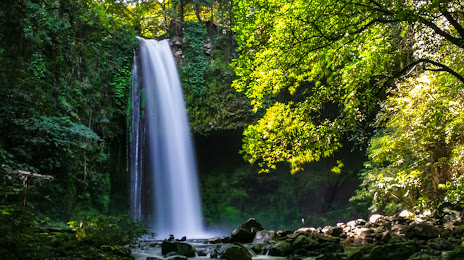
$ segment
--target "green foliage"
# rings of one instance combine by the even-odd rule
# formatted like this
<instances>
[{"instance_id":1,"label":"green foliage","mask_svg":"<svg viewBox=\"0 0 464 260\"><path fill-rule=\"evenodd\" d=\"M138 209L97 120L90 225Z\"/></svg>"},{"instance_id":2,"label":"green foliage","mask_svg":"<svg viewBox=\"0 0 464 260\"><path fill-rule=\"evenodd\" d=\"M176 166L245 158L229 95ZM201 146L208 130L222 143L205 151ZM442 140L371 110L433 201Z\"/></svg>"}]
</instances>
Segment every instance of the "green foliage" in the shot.
<instances>
[{"instance_id":1,"label":"green foliage","mask_svg":"<svg viewBox=\"0 0 464 260\"><path fill-rule=\"evenodd\" d=\"M270 1L240 0L235 2L234 14L237 22L234 28L240 55L233 63L238 77L232 84L237 90L246 94L255 110L267 108L267 112L263 118L245 131L243 152L248 161L262 161L263 171L275 167L276 163L284 161L290 164L293 172L301 169L304 164L332 154L341 144L342 136L366 130L378 109L378 103L385 97L387 88L398 78L410 73L417 64L423 65L419 69L445 70L449 88L457 88L464 83L461 63L463 46L462 14L453 11L461 7L456 1L418 3L399 1L356 1L348 2L335 0L323 1ZM277 103L269 108L265 106L268 99L288 93L292 95L293 103ZM295 130L290 120L295 120L301 129ZM446 21L442 21L439 17L445 17Z\"/></svg>"},{"instance_id":2,"label":"green foliage","mask_svg":"<svg viewBox=\"0 0 464 260\"><path fill-rule=\"evenodd\" d=\"M132 59L128 55L124 56L120 56L116 58L116 64L117 72L114 76L113 81L111 84L113 88L113 96L114 102L117 106L123 110L127 107L126 103L128 98L128 94L132 81L131 82L132 75L132 71L131 67L132 63Z\"/></svg>"},{"instance_id":3,"label":"green foliage","mask_svg":"<svg viewBox=\"0 0 464 260\"><path fill-rule=\"evenodd\" d=\"M204 214L211 226L223 228L233 228L239 225L251 217L257 218L265 228L272 229L294 229L300 226L302 216L297 202L301 197L299 188L308 182L295 177L284 182L279 180L282 176L282 172L269 176L258 176L251 174L257 170L253 167L244 166L209 174L202 177L202 200Z\"/></svg>"},{"instance_id":4,"label":"green foliage","mask_svg":"<svg viewBox=\"0 0 464 260\"><path fill-rule=\"evenodd\" d=\"M200 134L206 134L217 129L221 130L242 128L255 116L251 111L250 107L246 98L243 94L235 92L230 86L232 81L235 77L232 67L229 65L227 56L224 56L222 49L225 45L220 45L220 42L212 41L215 47L214 58L209 61L205 77L206 85L200 98L192 91L188 89L184 90L191 126L193 131Z\"/></svg>"},{"instance_id":5,"label":"green foliage","mask_svg":"<svg viewBox=\"0 0 464 260\"><path fill-rule=\"evenodd\" d=\"M0 253L3 258L10 259L124 259L133 259L130 254L130 250L126 247L127 243L133 242L136 237L143 234L144 228L138 223L132 221L125 216L117 217L100 217L94 220L85 222L77 228L78 235L71 233L65 231L70 228L63 224L59 226L64 231L49 232L44 228L44 224L48 221L46 217L35 216L28 210L24 211L13 208L0 207L0 231L2 235L0 238ZM88 235L81 239L83 232ZM83 231L83 227L87 227L88 231ZM51 227L57 228L56 224Z\"/></svg>"},{"instance_id":6,"label":"green foliage","mask_svg":"<svg viewBox=\"0 0 464 260\"><path fill-rule=\"evenodd\" d=\"M206 28L201 24L197 22L186 22L185 24L184 41L183 52L185 60L181 68L181 77L184 88L190 88L197 97L202 95L206 84L205 80L205 76L208 64L206 60L204 42L206 35Z\"/></svg>"},{"instance_id":7,"label":"green foliage","mask_svg":"<svg viewBox=\"0 0 464 260\"><path fill-rule=\"evenodd\" d=\"M239 172L232 174L229 179L224 176L228 173L221 172L221 174L208 174L202 181L202 189L203 211L209 222L212 226L230 226L232 227L241 221L242 216L240 210L244 200L248 197L246 192L241 185L242 178L243 176Z\"/></svg>"},{"instance_id":8,"label":"green foliage","mask_svg":"<svg viewBox=\"0 0 464 260\"><path fill-rule=\"evenodd\" d=\"M138 238L147 233L146 226L140 222L132 220L129 216L125 215L125 216L112 217L100 216L93 218L87 218L81 221L72 221L68 223L72 228L76 230L76 238L80 241L96 246L112 245L119 246L126 246L124 245L135 243Z\"/></svg>"},{"instance_id":9,"label":"green foliage","mask_svg":"<svg viewBox=\"0 0 464 260\"><path fill-rule=\"evenodd\" d=\"M288 174L288 167L279 167L275 170L271 170L268 174L256 174L258 167L249 165L245 162L227 162L231 156L240 160L238 155L224 155L227 159L223 159L210 169L204 170L200 172L201 195L204 215L210 225L214 227L233 229L251 217L255 218L262 224L265 229L279 230L293 230L302 226L301 219L305 218L305 225L318 226L332 225L338 222L355 217L364 217L366 212L362 210L367 207L354 204L347 206L349 193L354 192L348 187L362 165L358 153L352 153L345 151L338 153L337 157L343 156L347 161L343 174L337 175L330 174L331 166L336 160L328 159L315 163L298 173L290 176ZM219 147L223 145L221 141L216 140ZM359 215L353 216L353 211ZM214 165L213 161L207 165Z\"/></svg>"},{"instance_id":10,"label":"green foliage","mask_svg":"<svg viewBox=\"0 0 464 260\"><path fill-rule=\"evenodd\" d=\"M275 169L278 162L289 162L292 174L301 169L301 162L310 162L317 161L322 157L327 157L331 155L340 147L339 138L339 127L328 120L317 125L305 120L306 114L310 113L309 108L303 105L293 106L294 103L284 104L278 102L268 109L263 118L258 121L255 125L251 125L244 131L243 148L245 155L245 159L252 163L261 160L257 163L261 168L260 172L269 172L270 169Z\"/></svg>"},{"instance_id":11,"label":"green foliage","mask_svg":"<svg viewBox=\"0 0 464 260\"><path fill-rule=\"evenodd\" d=\"M2 157L2 162L16 169L27 169L54 176L54 181L44 186L32 187L30 204L40 211L45 211L55 218L66 219L80 211L107 211L110 202L112 166L107 159L118 155L110 150L112 143L118 142L124 136L126 124L126 102L130 84L133 49L136 45L135 32L131 29L127 20L113 16L110 9L95 1L68 1L29 0L1 2L0 33L4 52L0 61L0 86L2 93L0 112L0 144L14 160ZM2 188L9 189L14 188L10 183Z\"/></svg>"},{"instance_id":12,"label":"green foliage","mask_svg":"<svg viewBox=\"0 0 464 260\"><path fill-rule=\"evenodd\" d=\"M372 211L383 209L390 213L402 208L413 209L427 209L435 207L443 202L462 203L462 182L464 141L461 134L464 129L464 103L462 90L455 93L441 80L431 74L424 74L420 77L408 79L392 90L392 94L382 106L377 123L380 124L387 120L383 130L379 131L372 139L368 150L369 160L365 165L365 169L362 174L363 184L355 199L366 199L372 201Z\"/></svg>"}]
</instances>

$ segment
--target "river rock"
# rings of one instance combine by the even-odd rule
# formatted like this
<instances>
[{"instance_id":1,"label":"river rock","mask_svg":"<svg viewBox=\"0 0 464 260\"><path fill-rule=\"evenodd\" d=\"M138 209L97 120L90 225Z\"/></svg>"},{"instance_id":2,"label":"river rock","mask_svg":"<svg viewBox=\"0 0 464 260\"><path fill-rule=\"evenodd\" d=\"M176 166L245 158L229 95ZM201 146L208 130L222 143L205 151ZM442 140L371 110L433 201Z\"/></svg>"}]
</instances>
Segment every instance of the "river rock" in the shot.
<instances>
[{"instance_id":1,"label":"river rock","mask_svg":"<svg viewBox=\"0 0 464 260\"><path fill-rule=\"evenodd\" d=\"M331 243L338 243L340 242L340 238L331 236L327 236L316 232L314 232L311 234L311 238L320 243L328 242Z\"/></svg>"},{"instance_id":2,"label":"river rock","mask_svg":"<svg viewBox=\"0 0 464 260\"><path fill-rule=\"evenodd\" d=\"M211 238L204 241L204 244L214 244L229 243L231 242L231 238L229 237L214 237L216 238Z\"/></svg>"},{"instance_id":3,"label":"river rock","mask_svg":"<svg viewBox=\"0 0 464 260\"><path fill-rule=\"evenodd\" d=\"M317 241L308 237L303 234L302 234L295 238L295 239L293 242L293 246L295 249L299 249L301 248L307 250L311 250L319 247L320 245Z\"/></svg>"},{"instance_id":4,"label":"river rock","mask_svg":"<svg viewBox=\"0 0 464 260\"><path fill-rule=\"evenodd\" d=\"M274 231L270 231L260 230L262 231L257 231L254 238L252 242L254 244L261 243L259 244L267 243L273 240L277 237L276 233Z\"/></svg>"},{"instance_id":5,"label":"river rock","mask_svg":"<svg viewBox=\"0 0 464 260\"><path fill-rule=\"evenodd\" d=\"M291 254L293 250L292 247L292 246L289 242L285 241L279 241L269 249L269 255L274 256L287 256Z\"/></svg>"},{"instance_id":6,"label":"river rock","mask_svg":"<svg viewBox=\"0 0 464 260\"><path fill-rule=\"evenodd\" d=\"M235 244L226 249L222 255L221 259L232 260L250 260L252 259L252 255L243 245Z\"/></svg>"},{"instance_id":7,"label":"river rock","mask_svg":"<svg viewBox=\"0 0 464 260\"><path fill-rule=\"evenodd\" d=\"M194 247L187 243L177 242L163 241L162 245L161 243L162 253L164 255L166 255L172 252L175 252L182 256L193 257L195 256L195 251Z\"/></svg>"},{"instance_id":8,"label":"river rock","mask_svg":"<svg viewBox=\"0 0 464 260\"><path fill-rule=\"evenodd\" d=\"M399 217L406 218L410 218L414 216L415 215L411 212L407 210L402 210L404 211L400 212Z\"/></svg>"},{"instance_id":9,"label":"river rock","mask_svg":"<svg viewBox=\"0 0 464 260\"><path fill-rule=\"evenodd\" d=\"M412 238L427 239L439 237L440 233L439 229L431 224L427 223L413 223L411 224L405 228L405 236L408 238Z\"/></svg>"},{"instance_id":10,"label":"river rock","mask_svg":"<svg viewBox=\"0 0 464 260\"><path fill-rule=\"evenodd\" d=\"M374 223L375 223L379 220L381 220L385 217L379 214L373 214L371 217L370 215L369 222Z\"/></svg>"},{"instance_id":11,"label":"river rock","mask_svg":"<svg viewBox=\"0 0 464 260\"><path fill-rule=\"evenodd\" d=\"M166 260L187 260L189 259L185 256L178 255L175 255L171 256L164 258Z\"/></svg>"},{"instance_id":12,"label":"river rock","mask_svg":"<svg viewBox=\"0 0 464 260\"><path fill-rule=\"evenodd\" d=\"M314 259L319 260L340 260L344 259L345 254L330 253L326 253L321 255Z\"/></svg>"},{"instance_id":13,"label":"river rock","mask_svg":"<svg viewBox=\"0 0 464 260\"><path fill-rule=\"evenodd\" d=\"M442 260L444 259L440 256L430 255L430 253L428 252L418 252L409 257L408 260Z\"/></svg>"},{"instance_id":14,"label":"river rock","mask_svg":"<svg viewBox=\"0 0 464 260\"><path fill-rule=\"evenodd\" d=\"M428 240L426 244L431 248L435 250L441 251L445 251L452 250L453 248L453 244L448 240L441 238L434 238L436 239L432 239Z\"/></svg>"},{"instance_id":15,"label":"river rock","mask_svg":"<svg viewBox=\"0 0 464 260\"><path fill-rule=\"evenodd\" d=\"M255 236L257 231L259 231L263 230L263 228L259 222L255 219L251 218L243 224L232 232L231 237L231 242L246 243L251 243L253 240Z\"/></svg>"},{"instance_id":16,"label":"river rock","mask_svg":"<svg viewBox=\"0 0 464 260\"><path fill-rule=\"evenodd\" d=\"M382 260L403 259L407 259L416 252L415 246L411 243L407 241L400 241L402 242L383 244L385 245L378 245L374 246L365 259L374 260Z\"/></svg>"},{"instance_id":17,"label":"river rock","mask_svg":"<svg viewBox=\"0 0 464 260\"><path fill-rule=\"evenodd\" d=\"M330 227L327 232L327 236L328 235L336 237L340 237L340 236L344 231L343 227L339 226L335 227Z\"/></svg>"}]
</instances>

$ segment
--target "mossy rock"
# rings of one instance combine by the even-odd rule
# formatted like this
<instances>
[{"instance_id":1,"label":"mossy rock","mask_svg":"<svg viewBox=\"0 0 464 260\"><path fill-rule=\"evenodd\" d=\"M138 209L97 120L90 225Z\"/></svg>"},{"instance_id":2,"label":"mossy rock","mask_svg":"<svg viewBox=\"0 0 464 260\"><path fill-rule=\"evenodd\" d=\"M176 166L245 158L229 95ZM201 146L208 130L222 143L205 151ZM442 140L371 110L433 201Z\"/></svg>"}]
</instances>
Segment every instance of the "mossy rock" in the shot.
<instances>
[{"instance_id":1,"label":"mossy rock","mask_svg":"<svg viewBox=\"0 0 464 260\"><path fill-rule=\"evenodd\" d=\"M295 238L294 242L293 240L293 245L294 249L297 249L302 248L308 250L314 249L320 247L320 243L319 243L315 240L308 237L302 234Z\"/></svg>"},{"instance_id":2,"label":"mossy rock","mask_svg":"<svg viewBox=\"0 0 464 260\"><path fill-rule=\"evenodd\" d=\"M291 254L293 250L292 246L289 242L285 241L279 241L269 249L269 255L274 256L287 256Z\"/></svg>"},{"instance_id":3,"label":"mossy rock","mask_svg":"<svg viewBox=\"0 0 464 260\"><path fill-rule=\"evenodd\" d=\"M397 243L393 244L378 245L373 247L369 253L365 258L369 260L380 260L403 259L407 259L416 252L415 246L409 243Z\"/></svg>"},{"instance_id":4,"label":"mossy rock","mask_svg":"<svg viewBox=\"0 0 464 260\"><path fill-rule=\"evenodd\" d=\"M346 255L334 253L327 253L322 255L321 255L316 258L316 260L342 260L345 256Z\"/></svg>"},{"instance_id":5,"label":"mossy rock","mask_svg":"<svg viewBox=\"0 0 464 260\"><path fill-rule=\"evenodd\" d=\"M262 252L264 245L262 244L253 244L251 249L257 254L260 254Z\"/></svg>"},{"instance_id":6,"label":"mossy rock","mask_svg":"<svg viewBox=\"0 0 464 260\"><path fill-rule=\"evenodd\" d=\"M252 255L251 254L244 246L236 244L235 244L228 248L227 248L221 258L223 259L230 260L239 260L237 259L244 260L250 260L252 259Z\"/></svg>"},{"instance_id":7,"label":"mossy rock","mask_svg":"<svg viewBox=\"0 0 464 260\"><path fill-rule=\"evenodd\" d=\"M437 256L431 255L428 253L423 252L420 252L416 253L407 259L410 260L441 260L442 258L441 256Z\"/></svg>"},{"instance_id":8,"label":"mossy rock","mask_svg":"<svg viewBox=\"0 0 464 260\"><path fill-rule=\"evenodd\" d=\"M190 257L194 257L196 252L194 247L187 243L176 242L172 242L164 241L161 245L163 255L166 255L172 252L176 252L180 255Z\"/></svg>"}]
</instances>

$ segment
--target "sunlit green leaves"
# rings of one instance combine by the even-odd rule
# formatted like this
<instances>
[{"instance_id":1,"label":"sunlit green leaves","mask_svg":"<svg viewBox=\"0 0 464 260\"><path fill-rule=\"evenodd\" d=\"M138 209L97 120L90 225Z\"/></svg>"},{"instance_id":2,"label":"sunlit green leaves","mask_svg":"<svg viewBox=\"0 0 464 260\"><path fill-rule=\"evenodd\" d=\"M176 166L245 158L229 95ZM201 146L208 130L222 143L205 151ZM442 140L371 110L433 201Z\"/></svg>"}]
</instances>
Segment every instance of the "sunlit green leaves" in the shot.
<instances>
[{"instance_id":1,"label":"sunlit green leaves","mask_svg":"<svg viewBox=\"0 0 464 260\"><path fill-rule=\"evenodd\" d=\"M243 92L250 98L255 111L265 107L265 102L269 97L288 92L291 94L304 93L304 105L314 113L306 119L316 126L327 120L323 115L328 103L337 106L338 111L333 113L339 134L358 131L377 112L379 101L385 98L387 88L394 83L397 78L408 76L415 69L446 71L447 88L459 89L462 83L462 66L458 60L462 58L462 41L464 34L462 14L454 11L460 6L453 1L426 1L419 4L413 1L368 1L358 0L349 2L335 0L297 1L238 0L234 10L237 17L237 24L234 28L241 55L233 62L238 79L232 84L238 91ZM282 161L281 157L273 155L273 151L264 149L256 150L246 148L248 142L264 142L257 138L251 139L247 138L244 145L245 157L265 157L274 162ZM290 151L294 147L287 147L287 155L306 163L304 156L298 156L302 149ZM301 95L294 98L301 102ZM419 59L414 66L410 64ZM265 125L261 121L256 124ZM287 134L282 130L281 135ZM267 116L263 120L272 118Z\"/></svg>"},{"instance_id":2,"label":"sunlit green leaves","mask_svg":"<svg viewBox=\"0 0 464 260\"><path fill-rule=\"evenodd\" d=\"M286 162L290 164L292 174L301 169L303 164L318 160L323 157L327 157L331 155L340 147L339 140L340 133L338 123L327 120L317 125L312 122L309 112L306 106L298 104L288 104L276 103L269 108L263 118L258 121L255 125L251 125L244 131L243 148L244 157L251 163L257 162L261 168L261 172L269 172L270 169L275 169L277 163L282 162Z\"/></svg>"},{"instance_id":3,"label":"sunlit green leaves","mask_svg":"<svg viewBox=\"0 0 464 260\"><path fill-rule=\"evenodd\" d=\"M232 84L236 89L245 93L250 99L255 111L263 107L263 103L268 97L286 91L292 94L303 88L305 93L310 93L303 102L291 106L306 110L303 120L292 116L302 111L290 114L276 111L276 106L269 108L265 117L254 126L250 126L245 132L244 149L245 157L251 161L261 157L271 167L277 162L285 161L291 164L293 171L298 170L303 163L319 160L323 156L331 155L340 145L340 137L342 133L355 127L365 120L368 114L374 111L378 98L377 91L371 84L371 76L383 74L392 64L391 56L385 54L391 51L392 46L389 42L391 28L373 23L375 16L366 18L366 11L355 4L335 1L249 1L241 0L236 7L237 20L236 33L241 55L234 62L235 70L239 78ZM267 125L266 121L275 120L274 114L279 114L281 120L288 123L279 125L271 124L275 128L289 128L273 131L277 138L266 140L249 136L264 136L271 127L263 128L258 126ZM336 121L318 117L328 104L339 107ZM290 140L296 136L300 138L290 145L281 140ZM294 134L293 123L300 130ZM300 127L298 120L305 122ZM257 145L265 148L254 149ZM326 132L320 129L331 129ZM287 105L286 111L291 111ZM281 147L274 152L275 147ZM321 145L314 145L320 141Z\"/></svg>"},{"instance_id":4,"label":"sunlit green leaves","mask_svg":"<svg viewBox=\"0 0 464 260\"><path fill-rule=\"evenodd\" d=\"M458 191L462 190L462 172L464 165L462 165L464 141L461 134L464 127L464 103L462 90L454 96L451 88L443 88L442 82L430 74L422 74L420 77L408 80L398 85L392 96L384 103L379 119L389 118L384 130L379 132L371 141L368 152L370 160L366 164L366 169L363 175L363 188L359 190L357 198L368 198L372 200L372 209L377 210L392 202L409 209L420 208L420 209L432 207L443 201L455 201Z\"/></svg>"}]
</instances>

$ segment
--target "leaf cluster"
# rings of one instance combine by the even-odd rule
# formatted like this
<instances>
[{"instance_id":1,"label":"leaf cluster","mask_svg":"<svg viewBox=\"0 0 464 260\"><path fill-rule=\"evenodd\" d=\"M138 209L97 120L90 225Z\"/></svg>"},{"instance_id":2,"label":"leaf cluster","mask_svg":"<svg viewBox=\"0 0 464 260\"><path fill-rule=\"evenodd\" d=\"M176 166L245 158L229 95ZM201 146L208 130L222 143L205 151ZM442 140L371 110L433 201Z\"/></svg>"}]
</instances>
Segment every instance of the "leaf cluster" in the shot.
<instances>
[{"instance_id":1,"label":"leaf cluster","mask_svg":"<svg viewBox=\"0 0 464 260\"><path fill-rule=\"evenodd\" d=\"M181 74L183 86L185 88L190 88L194 95L201 96L204 90L206 84L205 80L205 76L208 64L207 59L206 61L204 42L206 38L206 28L198 22L186 22L185 24L183 54L185 58L181 68Z\"/></svg>"},{"instance_id":2,"label":"leaf cluster","mask_svg":"<svg viewBox=\"0 0 464 260\"><path fill-rule=\"evenodd\" d=\"M46 210L54 217L65 219L80 211L98 209L106 212L109 206L111 165L107 162L112 155L110 145L124 135L126 124L126 102L130 85L132 57L136 41L134 31L128 27L126 22L111 15L110 10L95 1L69 1L28 0L1 2L0 22L1 48L5 50L0 60L0 86L2 93L0 112L0 144L15 160L3 160L2 162L19 169L31 168L56 178L49 186L36 189L37 194L31 202L41 210Z\"/></svg>"},{"instance_id":3,"label":"leaf cluster","mask_svg":"<svg viewBox=\"0 0 464 260\"><path fill-rule=\"evenodd\" d=\"M394 213L397 209L404 208L411 210L433 208L443 202L462 203L462 185L464 140L461 133L464 129L464 119L463 94L461 90L455 93L441 80L436 76L429 74L421 74L423 76L406 80L393 90L394 94L383 103L377 123L383 122L383 126L371 140L368 151L369 159L362 174L363 184L355 199L366 199L372 202L372 211L383 209Z\"/></svg>"},{"instance_id":4,"label":"leaf cluster","mask_svg":"<svg viewBox=\"0 0 464 260\"><path fill-rule=\"evenodd\" d=\"M250 99L255 111L263 108L268 110L264 117L245 132L243 152L247 160L266 162L260 165L270 168L283 161L290 163L293 172L299 170L303 164L331 154L349 134L369 131L369 125L379 108L378 104L389 94L386 90L399 78L409 76L416 71L445 71L449 88L457 89L464 84L461 65L456 59L462 59L462 40L464 36L462 12L457 11L462 5L456 1L429 1L419 4L413 1L344 1L335 0L325 1L269 1L241 0L236 2L234 13L237 21L234 28L241 56L233 61L237 78L233 84L237 91L242 92ZM288 120L296 120L296 125L307 124L301 130L306 134L296 134L291 125L273 115L277 111L284 113ZM294 96L269 108L265 105L268 100L287 92ZM316 133L312 125L324 128L327 124L332 126L332 130ZM316 141L328 139L330 145L312 145ZM271 127L283 127L289 130L270 130ZM270 131L274 131L270 139L263 138ZM308 137L313 141L301 142ZM302 107L311 112L301 112ZM279 126L273 120L284 124ZM363 141L366 135L362 134Z\"/></svg>"}]
</instances>

